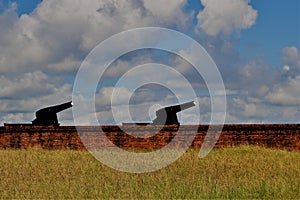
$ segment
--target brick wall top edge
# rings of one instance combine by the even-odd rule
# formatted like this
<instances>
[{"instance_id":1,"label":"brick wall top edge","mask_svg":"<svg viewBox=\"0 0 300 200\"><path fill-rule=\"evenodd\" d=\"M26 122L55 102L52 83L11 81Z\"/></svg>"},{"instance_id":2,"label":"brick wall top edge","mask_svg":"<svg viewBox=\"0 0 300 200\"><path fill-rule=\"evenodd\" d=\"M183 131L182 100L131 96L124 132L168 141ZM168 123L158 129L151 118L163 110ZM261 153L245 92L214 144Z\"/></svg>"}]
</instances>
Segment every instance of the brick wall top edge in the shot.
<instances>
[{"instance_id":1,"label":"brick wall top edge","mask_svg":"<svg viewBox=\"0 0 300 200\"><path fill-rule=\"evenodd\" d=\"M132 131L142 131L161 130L161 126L150 125L146 126L141 126L129 125L131 126L126 125L125 127L112 125L104 126L76 126L78 127L72 126L31 126L25 125L27 126L4 126L0 127L0 133L11 132L19 132L36 131L63 132L80 130L81 131L92 131L94 130L113 131L127 130ZM280 129L285 130L293 130L297 129L300 130L300 124L225 124L222 128L223 131L247 130L276 130ZM204 124L202 125L181 125L180 130L188 131L197 129L199 131L204 131L208 129L209 125ZM172 131L177 130L177 126L172 125L163 127L162 131ZM219 130L222 125L211 125L210 128Z\"/></svg>"}]
</instances>

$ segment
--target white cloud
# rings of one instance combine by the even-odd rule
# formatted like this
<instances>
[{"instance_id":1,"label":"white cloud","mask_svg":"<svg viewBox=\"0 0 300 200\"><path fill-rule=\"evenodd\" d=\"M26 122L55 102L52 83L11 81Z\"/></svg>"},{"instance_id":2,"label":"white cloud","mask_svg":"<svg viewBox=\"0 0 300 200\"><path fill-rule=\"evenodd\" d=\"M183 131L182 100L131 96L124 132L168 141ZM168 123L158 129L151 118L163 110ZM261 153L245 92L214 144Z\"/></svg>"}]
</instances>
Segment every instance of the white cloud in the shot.
<instances>
[{"instance_id":1,"label":"white cloud","mask_svg":"<svg viewBox=\"0 0 300 200\"><path fill-rule=\"evenodd\" d=\"M274 104L287 105L291 105L300 106L300 87L299 89L300 83L300 76L298 76L294 78L289 78L287 82L285 83L276 85L267 95L266 98L267 101Z\"/></svg>"},{"instance_id":2,"label":"white cloud","mask_svg":"<svg viewBox=\"0 0 300 200\"><path fill-rule=\"evenodd\" d=\"M137 54L136 56L135 54L131 56L133 57L128 57L128 59L123 59L125 60L119 59L117 60L112 64L108 67L103 75L104 78L118 78L131 69L140 65L153 62L152 57L151 59L150 55L141 55Z\"/></svg>"},{"instance_id":3,"label":"white cloud","mask_svg":"<svg viewBox=\"0 0 300 200\"><path fill-rule=\"evenodd\" d=\"M290 66L288 65L284 65L283 68L284 71L290 71Z\"/></svg>"},{"instance_id":4,"label":"white cloud","mask_svg":"<svg viewBox=\"0 0 300 200\"><path fill-rule=\"evenodd\" d=\"M294 76L300 74L300 54L298 50L295 46L290 46L292 47L287 47L282 49L282 61L284 65L283 69L286 71L291 71L290 74Z\"/></svg>"},{"instance_id":5,"label":"white cloud","mask_svg":"<svg viewBox=\"0 0 300 200\"><path fill-rule=\"evenodd\" d=\"M283 69L287 75L288 75L286 79L282 79L279 83L278 81L279 79L278 78L276 84L270 86L270 90L266 93L265 98L266 101L272 104L275 104L285 106L300 106L300 87L299 89L300 81L300 55L297 48L293 46L291 47L287 47L282 49L282 59L283 65L284 63Z\"/></svg>"},{"instance_id":6,"label":"white cloud","mask_svg":"<svg viewBox=\"0 0 300 200\"><path fill-rule=\"evenodd\" d=\"M2 88L0 92L0 98L5 98L24 99L28 97L30 97L37 96L42 94L46 94L53 91L54 87L54 85L49 81L49 77L44 73L40 71L35 71L31 73L29 72L24 74L23 76L19 77L8 78L4 76L0 76L0 84Z\"/></svg>"},{"instance_id":7,"label":"white cloud","mask_svg":"<svg viewBox=\"0 0 300 200\"><path fill-rule=\"evenodd\" d=\"M160 22L165 24L165 22L172 23L176 22L174 23L180 26L186 26L186 23L190 23L187 21L191 20L192 15L187 15L187 14L183 12L182 8L184 7L187 2L186 0L166 0L159 2L160 1L147 0L143 0L146 9L155 17L155 21Z\"/></svg>"},{"instance_id":8,"label":"white cloud","mask_svg":"<svg viewBox=\"0 0 300 200\"><path fill-rule=\"evenodd\" d=\"M283 48L282 52L283 54L283 61L286 62L292 62L297 61L299 60L299 56L298 49L294 46L290 47Z\"/></svg>"},{"instance_id":9,"label":"white cloud","mask_svg":"<svg viewBox=\"0 0 300 200\"><path fill-rule=\"evenodd\" d=\"M266 119L267 119L270 114L270 112L266 110L267 106L266 105L261 103L262 102L251 102L251 99L244 99L240 97L236 97L228 99L228 114L237 118L234 121L239 122L250 120L252 121L254 120L258 120L255 122L261 122Z\"/></svg>"},{"instance_id":10,"label":"white cloud","mask_svg":"<svg viewBox=\"0 0 300 200\"><path fill-rule=\"evenodd\" d=\"M251 6L249 4L250 0L201 0L204 10L200 11L197 17L198 21L198 26L204 30L208 35L214 36L220 34L218 33L229 34L235 30L239 30L249 28L254 25L258 14L256 10Z\"/></svg>"},{"instance_id":11,"label":"white cloud","mask_svg":"<svg viewBox=\"0 0 300 200\"><path fill-rule=\"evenodd\" d=\"M115 105L128 105L128 101L130 98L132 94L127 88L123 87L103 87L97 95L96 98L96 105L101 108L101 107L109 105L110 105L112 101L114 104Z\"/></svg>"},{"instance_id":12,"label":"white cloud","mask_svg":"<svg viewBox=\"0 0 300 200\"><path fill-rule=\"evenodd\" d=\"M76 62L84 58L88 52L100 42L118 32L132 28L148 26L177 26L180 18L182 21L191 20L190 14L186 14L182 10L186 2L186 0L156 2L156 7L152 2L145 0L145 2L137 0L104 1L92 0L87 1L81 0L43 0L32 14L23 14L19 19L14 8L12 8L0 15L0 26L1 35L0 40L0 72L4 73L13 72L27 72L37 68L40 70L44 69L56 71L61 71L62 67L65 62L72 61ZM77 63L68 63L67 71L73 70L79 67Z\"/></svg>"},{"instance_id":13,"label":"white cloud","mask_svg":"<svg viewBox=\"0 0 300 200\"><path fill-rule=\"evenodd\" d=\"M67 57L61 60L56 63L52 63L48 65L47 64L46 70L54 71L60 73L68 72L72 72L76 69L78 69L81 64L81 61L76 58L72 56L68 57Z\"/></svg>"},{"instance_id":14,"label":"white cloud","mask_svg":"<svg viewBox=\"0 0 300 200\"><path fill-rule=\"evenodd\" d=\"M226 82L226 86L233 90L237 90L239 91L238 95L246 95L249 97L260 98L264 98L267 93L270 89L272 87L281 80L281 75L279 69L278 71L266 64L257 59L249 62L241 66L237 66L228 69L227 73Z\"/></svg>"},{"instance_id":15,"label":"white cloud","mask_svg":"<svg viewBox=\"0 0 300 200\"><path fill-rule=\"evenodd\" d=\"M24 114L22 113L14 114L10 113L1 117L2 120L7 123L17 122L21 123L19 122L24 122L25 117L26 118Z\"/></svg>"}]
</instances>

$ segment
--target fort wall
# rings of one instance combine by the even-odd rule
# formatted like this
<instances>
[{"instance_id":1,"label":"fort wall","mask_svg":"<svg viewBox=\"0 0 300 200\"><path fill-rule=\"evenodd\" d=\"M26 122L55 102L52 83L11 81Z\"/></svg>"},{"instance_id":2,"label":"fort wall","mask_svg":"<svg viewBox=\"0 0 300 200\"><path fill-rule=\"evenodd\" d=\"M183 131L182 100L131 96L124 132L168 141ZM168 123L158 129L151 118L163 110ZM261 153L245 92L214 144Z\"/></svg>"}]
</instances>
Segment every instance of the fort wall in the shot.
<instances>
[{"instance_id":1,"label":"fort wall","mask_svg":"<svg viewBox=\"0 0 300 200\"><path fill-rule=\"evenodd\" d=\"M208 125L184 125L180 126L180 135L178 135L178 126L166 126L162 128L154 125L146 126L131 126L121 127L122 131L118 126L104 126L100 127L92 126L82 126L78 127L68 126L51 126L7 125L0 128L0 149L19 149L38 148L52 150L86 150L86 147L91 148L102 148L108 145L104 142L108 139L114 144L122 148L129 149L158 149L167 145L176 138L175 142L172 142L174 147L180 147L180 145L189 139L193 139L191 148L200 148L207 133ZM238 125L225 125L217 142L215 148L231 147L241 145L257 145L272 148L276 148L300 151L300 124L258 124ZM212 127L212 133L219 128L216 124ZM213 141L215 136L209 140ZM81 142L84 141L85 145Z\"/></svg>"}]
</instances>

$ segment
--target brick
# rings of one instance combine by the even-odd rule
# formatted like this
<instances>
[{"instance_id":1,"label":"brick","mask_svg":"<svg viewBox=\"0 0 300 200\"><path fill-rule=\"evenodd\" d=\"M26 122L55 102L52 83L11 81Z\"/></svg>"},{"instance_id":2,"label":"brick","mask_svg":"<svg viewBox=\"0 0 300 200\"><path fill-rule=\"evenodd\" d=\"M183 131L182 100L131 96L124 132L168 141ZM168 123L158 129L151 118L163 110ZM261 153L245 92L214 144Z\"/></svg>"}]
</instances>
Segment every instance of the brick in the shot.
<instances>
[{"instance_id":1,"label":"brick","mask_svg":"<svg viewBox=\"0 0 300 200\"><path fill-rule=\"evenodd\" d=\"M152 125L147 127L131 126L122 127L114 126L104 126L100 127L86 126L77 127L67 126L51 126L47 127L39 126L8 126L0 127L0 149L18 149L39 148L52 150L57 149L66 150L70 149L77 150L86 150L86 148L103 148L110 147L106 144L107 138L114 144L122 148L139 149L158 149L164 147L176 137L178 141L174 144L174 148L180 147L180 142L184 143L190 137L195 136L191 148L199 148L203 145L203 141L206 135L209 125L184 125L180 127L180 135L177 135L179 126L156 126ZM254 124L240 125L224 125L223 129L215 148L221 148L242 145L258 145L271 148L276 148L300 151L300 124ZM221 127L218 125L210 126L211 133L215 133L208 139L211 141L216 141L216 131ZM80 131L80 138L77 131ZM192 132L197 129L196 133ZM85 147L82 141L85 143Z\"/></svg>"}]
</instances>

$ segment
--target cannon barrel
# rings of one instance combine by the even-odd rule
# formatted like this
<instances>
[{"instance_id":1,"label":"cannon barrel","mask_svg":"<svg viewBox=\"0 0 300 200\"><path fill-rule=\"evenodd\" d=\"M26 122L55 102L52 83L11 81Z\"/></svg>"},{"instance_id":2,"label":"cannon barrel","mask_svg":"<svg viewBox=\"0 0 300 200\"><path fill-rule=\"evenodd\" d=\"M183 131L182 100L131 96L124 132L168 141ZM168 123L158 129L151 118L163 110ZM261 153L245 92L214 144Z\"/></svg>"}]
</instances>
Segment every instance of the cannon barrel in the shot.
<instances>
[{"instance_id":1,"label":"cannon barrel","mask_svg":"<svg viewBox=\"0 0 300 200\"><path fill-rule=\"evenodd\" d=\"M35 118L32 122L33 125L39 125L44 126L53 125L57 126L59 125L57 117L57 113L69 108L73 106L72 103L73 102L68 102L62 104L48 107L44 108L41 109L36 112L36 120Z\"/></svg>"},{"instance_id":2,"label":"cannon barrel","mask_svg":"<svg viewBox=\"0 0 300 200\"><path fill-rule=\"evenodd\" d=\"M57 113L69 108L72 107L72 102L70 101L71 102L64 103L59 105L51 106L41 109L36 112L36 117L38 117L38 115L45 113L53 113L57 114Z\"/></svg>"},{"instance_id":3,"label":"cannon barrel","mask_svg":"<svg viewBox=\"0 0 300 200\"><path fill-rule=\"evenodd\" d=\"M170 112L177 113L189 108L195 106L195 102L194 101L190 101L192 102L189 102L181 104L176 105L163 108L165 110L168 112Z\"/></svg>"},{"instance_id":4,"label":"cannon barrel","mask_svg":"<svg viewBox=\"0 0 300 200\"><path fill-rule=\"evenodd\" d=\"M195 102L193 101L190 102L171 106L170 106L160 109L157 111L156 112L156 119L153 120L153 124L164 124L166 125L179 124L177 117L177 113L189 108L195 106Z\"/></svg>"}]
</instances>

